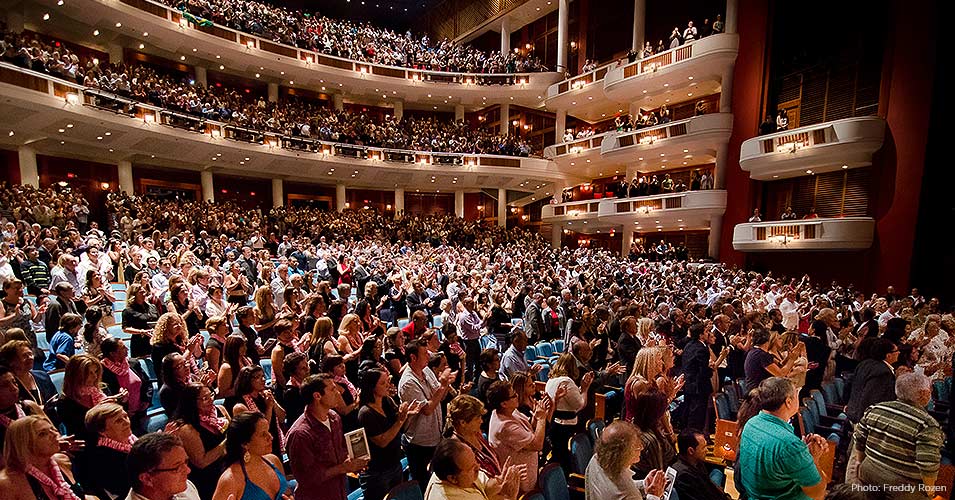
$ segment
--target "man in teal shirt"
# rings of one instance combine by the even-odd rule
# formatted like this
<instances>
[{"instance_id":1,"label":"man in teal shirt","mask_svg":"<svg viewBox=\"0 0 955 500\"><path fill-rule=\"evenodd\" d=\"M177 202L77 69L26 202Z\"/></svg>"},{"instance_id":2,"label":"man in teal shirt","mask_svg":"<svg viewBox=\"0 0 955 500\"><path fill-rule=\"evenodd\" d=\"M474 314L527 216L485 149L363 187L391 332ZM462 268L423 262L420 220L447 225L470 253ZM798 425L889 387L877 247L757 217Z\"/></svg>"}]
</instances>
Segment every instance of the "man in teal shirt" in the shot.
<instances>
[{"instance_id":1,"label":"man in teal shirt","mask_svg":"<svg viewBox=\"0 0 955 500\"><path fill-rule=\"evenodd\" d=\"M788 422L799 410L798 390L789 378L771 377L760 383L757 405L762 411L745 423L741 436L738 473L748 497L752 499L785 500L823 499L828 481L817 468L815 461L826 449L829 443L821 436L813 434L801 439L796 436L793 428Z\"/></svg>"}]
</instances>

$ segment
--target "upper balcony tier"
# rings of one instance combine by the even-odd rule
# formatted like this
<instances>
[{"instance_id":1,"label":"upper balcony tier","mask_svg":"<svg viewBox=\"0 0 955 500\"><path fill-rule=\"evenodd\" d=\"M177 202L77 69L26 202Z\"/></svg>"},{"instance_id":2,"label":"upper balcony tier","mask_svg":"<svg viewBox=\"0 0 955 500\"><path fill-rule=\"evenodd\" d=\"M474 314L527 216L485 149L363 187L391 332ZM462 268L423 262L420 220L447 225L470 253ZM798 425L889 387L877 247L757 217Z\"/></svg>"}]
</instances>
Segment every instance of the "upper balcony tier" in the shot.
<instances>
[{"instance_id":1,"label":"upper balcony tier","mask_svg":"<svg viewBox=\"0 0 955 500\"><path fill-rule=\"evenodd\" d=\"M614 198L580 201L542 206L542 221L557 224L577 232L592 233L601 230L625 228L640 232L674 231L685 230L700 230L709 229L711 218L722 215L725 211L727 194L725 190L703 190L630 198Z\"/></svg>"},{"instance_id":2,"label":"upper balcony tier","mask_svg":"<svg viewBox=\"0 0 955 500\"><path fill-rule=\"evenodd\" d=\"M734 34L717 34L662 52L651 57L611 69L604 76L604 94L610 100L622 103L633 103L641 107L654 108L671 100L676 102L714 93L720 91L723 75L732 68L738 53L738 36Z\"/></svg>"},{"instance_id":3,"label":"upper balcony tier","mask_svg":"<svg viewBox=\"0 0 955 500\"><path fill-rule=\"evenodd\" d=\"M355 187L425 189L429 191L503 187L525 192L524 185L534 185L546 191L555 181L573 183L582 180L555 171L551 162L544 159L399 150L334 143L241 128L141 103L4 63L0 63L0 91L5 98L0 104L0 128L14 132L0 136L0 144L12 149L27 144L41 154L72 157L100 162L130 161L138 165L207 170L242 176L279 177L302 182L343 182Z\"/></svg>"},{"instance_id":4,"label":"upper balcony tier","mask_svg":"<svg viewBox=\"0 0 955 500\"><path fill-rule=\"evenodd\" d=\"M752 179L761 180L796 177L813 173L822 173L841 169L872 165L872 155L882 147L885 131L885 122L881 117L869 116L851 118L821 123L752 138L744 141L741 147L740 167L749 172Z\"/></svg>"},{"instance_id":5,"label":"upper balcony tier","mask_svg":"<svg viewBox=\"0 0 955 500\"><path fill-rule=\"evenodd\" d=\"M744 223L734 226L733 245L735 250L746 252L817 251L862 250L870 248L873 241L875 222L872 217L846 217L844 218L821 218L793 221Z\"/></svg>"},{"instance_id":6,"label":"upper balcony tier","mask_svg":"<svg viewBox=\"0 0 955 500\"><path fill-rule=\"evenodd\" d=\"M346 92L357 99L379 103L400 99L431 108L446 109L455 105L476 106L507 102L529 107L538 107L542 104L547 87L561 77L556 73L478 74L431 71L381 65L340 58L273 42L267 39L221 26L199 26L184 18L179 11L151 0L74 0L58 6L59 0L37 0L39 4L29 4L26 8L29 16L40 18L46 11L78 21L98 31L104 44L111 36L114 43L124 43L131 47L144 43L149 51L163 52L175 56L185 64L224 68L285 86L300 87L329 92Z\"/></svg>"},{"instance_id":7,"label":"upper balcony tier","mask_svg":"<svg viewBox=\"0 0 955 500\"><path fill-rule=\"evenodd\" d=\"M604 77L617 63L612 63L591 71L550 85L547 90L546 103L548 109L554 111L561 109L567 110L575 117L592 122L599 121L615 114L628 112L628 105L608 99L604 92Z\"/></svg>"}]
</instances>

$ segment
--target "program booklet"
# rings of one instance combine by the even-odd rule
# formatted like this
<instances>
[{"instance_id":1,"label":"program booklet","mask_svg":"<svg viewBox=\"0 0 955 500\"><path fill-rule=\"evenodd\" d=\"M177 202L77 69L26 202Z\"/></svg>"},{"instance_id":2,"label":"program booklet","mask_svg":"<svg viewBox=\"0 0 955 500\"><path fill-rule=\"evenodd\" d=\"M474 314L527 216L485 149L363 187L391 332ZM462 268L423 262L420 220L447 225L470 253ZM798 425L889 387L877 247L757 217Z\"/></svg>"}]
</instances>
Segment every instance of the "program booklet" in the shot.
<instances>
[{"instance_id":1,"label":"program booklet","mask_svg":"<svg viewBox=\"0 0 955 500\"><path fill-rule=\"evenodd\" d=\"M371 457L367 437L364 428L362 428L346 433L344 437L345 437L349 458L353 460L358 459L370 459Z\"/></svg>"}]
</instances>

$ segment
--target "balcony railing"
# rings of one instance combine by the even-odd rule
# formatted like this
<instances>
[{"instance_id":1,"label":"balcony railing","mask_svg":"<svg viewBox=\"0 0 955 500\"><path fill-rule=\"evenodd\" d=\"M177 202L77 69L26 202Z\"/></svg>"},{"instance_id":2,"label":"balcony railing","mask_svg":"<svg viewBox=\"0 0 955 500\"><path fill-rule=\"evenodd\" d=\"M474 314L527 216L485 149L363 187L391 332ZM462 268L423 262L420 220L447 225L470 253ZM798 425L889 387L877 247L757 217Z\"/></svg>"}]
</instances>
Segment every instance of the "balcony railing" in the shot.
<instances>
[{"instance_id":1,"label":"balcony railing","mask_svg":"<svg viewBox=\"0 0 955 500\"><path fill-rule=\"evenodd\" d=\"M554 158L563 155L580 153L595 148L600 148L604 138L612 132L606 132L594 135L589 137L567 142L561 143L546 147L543 155L547 158Z\"/></svg>"},{"instance_id":2,"label":"balcony railing","mask_svg":"<svg viewBox=\"0 0 955 500\"><path fill-rule=\"evenodd\" d=\"M600 67L592 71L585 73L563 80L552 85L548 88L547 95L548 99L559 96L571 91L578 90L596 82L601 82L606 74L616 63L615 62Z\"/></svg>"},{"instance_id":3,"label":"balcony railing","mask_svg":"<svg viewBox=\"0 0 955 500\"><path fill-rule=\"evenodd\" d=\"M733 245L736 250L745 251L788 251L811 250L856 250L869 248L873 242L874 219L870 217L847 217L843 218L822 218L794 221L759 222L739 224L734 228Z\"/></svg>"},{"instance_id":4,"label":"balcony railing","mask_svg":"<svg viewBox=\"0 0 955 500\"><path fill-rule=\"evenodd\" d=\"M545 205L542 208L542 217L558 217L562 218L571 217L597 217L602 200L586 200L584 201L568 202L559 204Z\"/></svg>"},{"instance_id":5,"label":"balcony railing","mask_svg":"<svg viewBox=\"0 0 955 500\"><path fill-rule=\"evenodd\" d=\"M687 225L699 226L713 214L721 214L726 208L726 190L700 190L630 198L612 198L578 201L542 206L542 219L547 220L564 221L584 219L603 225L612 225L628 223L637 219L648 218L661 219L655 222L676 227Z\"/></svg>"}]
</instances>

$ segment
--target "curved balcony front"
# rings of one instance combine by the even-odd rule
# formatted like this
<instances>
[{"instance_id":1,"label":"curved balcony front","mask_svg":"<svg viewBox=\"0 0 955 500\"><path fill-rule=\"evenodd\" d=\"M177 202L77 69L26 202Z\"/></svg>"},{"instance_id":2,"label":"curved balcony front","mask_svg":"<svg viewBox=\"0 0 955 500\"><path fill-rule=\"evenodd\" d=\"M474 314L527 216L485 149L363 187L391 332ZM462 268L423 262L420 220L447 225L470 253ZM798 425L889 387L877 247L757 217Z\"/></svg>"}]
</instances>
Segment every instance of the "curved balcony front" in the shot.
<instances>
[{"instance_id":1,"label":"curved balcony front","mask_svg":"<svg viewBox=\"0 0 955 500\"><path fill-rule=\"evenodd\" d=\"M639 169L659 168L660 165L678 167L685 159L695 164L714 161L718 146L728 141L732 131L733 116L729 113L714 113L694 117L665 124L611 135L603 139L601 145L601 156L603 161L636 166Z\"/></svg>"},{"instance_id":2,"label":"curved balcony front","mask_svg":"<svg viewBox=\"0 0 955 500\"><path fill-rule=\"evenodd\" d=\"M752 138L744 141L741 147L740 168L749 172L752 179L764 181L781 178L787 178L871 165L873 154L881 148L884 141L885 121L876 116L850 118L801 127Z\"/></svg>"},{"instance_id":3,"label":"curved balcony front","mask_svg":"<svg viewBox=\"0 0 955 500\"><path fill-rule=\"evenodd\" d=\"M673 101L678 102L697 96L708 95L719 91L723 74L732 68L738 53L738 34L716 34L660 53L653 56L609 70L604 78L604 92L607 98L619 102L632 102L641 107L656 108L672 95Z\"/></svg>"},{"instance_id":4,"label":"curved balcony front","mask_svg":"<svg viewBox=\"0 0 955 500\"><path fill-rule=\"evenodd\" d=\"M131 39L180 57L180 61L186 64L208 65L212 69L220 66L249 75L259 74L261 78L287 86L302 87L329 92L342 92L376 102L401 99L439 108L460 104L474 106L505 102L531 107L540 107L548 86L561 78L557 73L486 74L431 71L381 65L340 58L274 42L270 40L221 26L199 26L190 22L177 10L151 0L74 0L58 6L58 0L37 0L42 8L81 22L99 31L102 38L114 33L117 40ZM494 95L495 99L481 99Z\"/></svg>"},{"instance_id":5,"label":"curved balcony front","mask_svg":"<svg viewBox=\"0 0 955 500\"><path fill-rule=\"evenodd\" d=\"M591 232L612 228L624 228L640 232L663 231L696 230L709 229L711 219L716 216L720 216L726 211L726 190L703 190L630 198L613 198L572 202L550 205L542 207L542 222L558 224L565 228L580 232Z\"/></svg>"},{"instance_id":6,"label":"curved balcony front","mask_svg":"<svg viewBox=\"0 0 955 500\"><path fill-rule=\"evenodd\" d=\"M733 236L733 246L735 250L746 252L822 251L843 251L862 250L870 248L874 239L875 220L870 217L847 217L843 218L822 218L794 221L743 223L735 226Z\"/></svg>"},{"instance_id":7,"label":"curved balcony front","mask_svg":"<svg viewBox=\"0 0 955 500\"><path fill-rule=\"evenodd\" d=\"M544 148L544 157L550 159L556 163L558 167L572 167L578 165L584 165L599 160L601 153L601 145L605 138L613 134L613 132L607 132L576 140L552 145Z\"/></svg>"},{"instance_id":8,"label":"curved balcony front","mask_svg":"<svg viewBox=\"0 0 955 500\"><path fill-rule=\"evenodd\" d=\"M546 159L400 150L335 143L241 128L145 104L0 62L0 90L5 98L0 103L0 126L15 133L0 137L0 144L13 148L28 144L39 153L78 158L107 163L128 160L140 165L203 170L211 168L218 172L247 176L278 177L310 183L344 182L354 186L378 188L404 187L430 191L503 187L523 191L521 183L539 185L542 191L564 178ZM576 182L577 178L568 177L567 182Z\"/></svg>"},{"instance_id":9,"label":"curved balcony front","mask_svg":"<svg viewBox=\"0 0 955 500\"><path fill-rule=\"evenodd\" d=\"M615 114L628 112L627 105L608 100L604 92L603 80L608 71L614 67L616 63L612 63L591 71L550 85L547 90L546 106L550 111L567 110L572 112L573 116L590 122L600 121Z\"/></svg>"}]
</instances>

